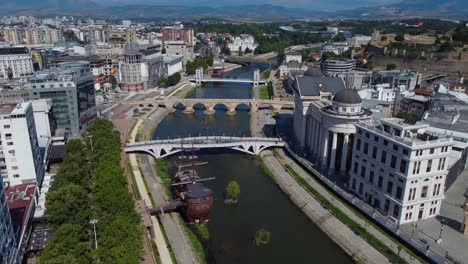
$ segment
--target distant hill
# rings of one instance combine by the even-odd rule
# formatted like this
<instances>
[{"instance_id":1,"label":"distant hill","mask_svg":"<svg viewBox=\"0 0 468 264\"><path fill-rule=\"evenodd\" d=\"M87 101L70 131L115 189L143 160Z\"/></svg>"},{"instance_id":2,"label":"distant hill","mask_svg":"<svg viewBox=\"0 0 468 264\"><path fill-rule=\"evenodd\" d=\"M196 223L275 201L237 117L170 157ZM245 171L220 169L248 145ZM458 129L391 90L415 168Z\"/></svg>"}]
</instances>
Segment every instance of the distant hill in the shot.
<instances>
[{"instance_id":1,"label":"distant hill","mask_svg":"<svg viewBox=\"0 0 468 264\"><path fill-rule=\"evenodd\" d=\"M367 7L335 12L324 12L266 4L234 5L227 7L200 6L152 5L145 4L131 5L107 6L96 0L0 0L0 15L12 15L59 16L64 15L101 17L102 18L145 18L178 19L198 17L239 18L263 20L278 20L304 18L316 19L333 18L366 18L371 19L416 17L414 16L454 18L468 17L468 0L404 0L400 3L375 7Z\"/></svg>"},{"instance_id":2,"label":"distant hill","mask_svg":"<svg viewBox=\"0 0 468 264\"><path fill-rule=\"evenodd\" d=\"M99 6L97 3L91 0L0 0L0 10L4 12L9 11L14 11L26 9L30 10L37 9L56 9L77 10L95 8Z\"/></svg>"}]
</instances>

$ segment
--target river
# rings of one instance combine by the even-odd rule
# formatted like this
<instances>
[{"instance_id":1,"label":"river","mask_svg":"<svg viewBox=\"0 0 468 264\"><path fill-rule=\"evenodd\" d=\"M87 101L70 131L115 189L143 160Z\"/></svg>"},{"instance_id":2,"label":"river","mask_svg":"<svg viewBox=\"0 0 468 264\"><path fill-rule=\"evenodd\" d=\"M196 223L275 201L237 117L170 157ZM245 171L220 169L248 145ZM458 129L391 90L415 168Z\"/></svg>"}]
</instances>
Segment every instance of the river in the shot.
<instances>
[{"instance_id":1,"label":"river","mask_svg":"<svg viewBox=\"0 0 468 264\"><path fill-rule=\"evenodd\" d=\"M198 153L200 160L207 161L208 164L196 168L202 177L216 177L216 179L205 184L214 191L215 203L208 229L210 233L210 240L206 243L207 263L220 263L224 264L237 263L352 263L351 259L315 225L310 220L281 190L266 173L262 171L260 161L251 156L229 150L205 150ZM204 107L195 107L195 113L190 115L183 114L181 109L169 114L159 125L154 134L154 138L172 138L185 136L206 135L225 135L246 136L250 135L250 117L247 108L241 106L237 110L237 114L232 116L226 115L222 106L218 106L215 115L207 115L203 114ZM216 84L206 84L197 90L193 97L202 98L251 98L252 90L250 85L220 83ZM223 200L223 192L229 180L235 180L239 183L241 191L237 205L226 205ZM271 232L271 243L257 247L254 240L255 233L260 229L265 229ZM252 68L244 67L225 74L242 78L252 75ZM169 164L176 162L176 156L168 158Z\"/></svg>"}]
</instances>

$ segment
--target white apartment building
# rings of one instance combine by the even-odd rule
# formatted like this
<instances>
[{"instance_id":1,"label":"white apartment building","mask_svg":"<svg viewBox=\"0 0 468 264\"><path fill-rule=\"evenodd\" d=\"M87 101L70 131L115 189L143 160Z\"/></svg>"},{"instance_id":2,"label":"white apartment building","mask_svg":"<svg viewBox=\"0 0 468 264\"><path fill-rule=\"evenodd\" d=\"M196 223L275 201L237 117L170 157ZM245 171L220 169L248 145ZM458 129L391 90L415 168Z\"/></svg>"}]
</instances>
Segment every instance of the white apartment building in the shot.
<instances>
[{"instance_id":1,"label":"white apartment building","mask_svg":"<svg viewBox=\"0 0 468 264\"><path fill-rule=\"evenodd\" d=\"M254 37L250 35L245 34L241 34L241 35L237 37L233 37L229 43L228 42L228 47L231 52L237 52L240 50L243 52L245 52L247 48L253 53L258 46L258 45L255 41Z\"/></svg>"},{"instance_id":2,"label":"white apartment building","mask_svg":"<svg viewBox=\"0 0 468 264\"><path fill-rule=\"evenodd\" d=\"M295 61L301 63L302 63L302 54L300 52L294 51L292 51L285 54L285 58L284 62L289 63L287 62Z\"/></svg>"},{"instance_id":3,"label":"white apartment building","mask_svg":"<svg viewBox=\"0 0 468 264\"><path fill-rule=\"evenodd\" d=\"M1 148L0 168L3 181L8 183L13 186L16 185L41 181L44 174L44 168L42 165L42 159L38 143L33 111L31 101L17 104L8 104L0 105L0 126Z\"/></svg>"},{"instance_id":4,"label":"white apartment building","mask_svg":"<svg viewBox=\"0 0 468 264\"><path fill-rule=\"evenodd\" d=\"M55 118L53 117L52 108L52 99L37 99L37 100L31 100L33 111L38 143L39 147L43 147L46 148L50 142L51 139L55 132L56 126Z\"/></svg>"},{"instance_id":5,"label":"white apartment building","mask_svg":"<svg viewBox=\"0 0 468 264\"><path fill-rule=\"evenodd\" d=\"M25 47L13 47L7 46L5 47L0 47L0 79L19 78L24 78L33 75L34 70L33 68L32 57L31 53L29 49Z\"/></svg>"},{"instance_id":6,"label":"white apartment building","mask_svg":"<svg viewBox=\"0 0 468 264\"><path fill-rule=\"evenodd\" d=\"M448 161L453 143L452 138L444 137L436 137L425 133L429 125L420 122L408 121L396 118L381 119L379 125L373 126L366 124L356 124L356 131L352 159L352 166L349 172L348 188L359 197L400 224L433 217L439 214L441 203L444 198L445 182L448 171Z\"/></svg>"},{"instance_id":7,"label":"white apartment building","mask_svg":"<svg viewBox=\"0 0 468 264\"><path fill-rule=\"evenodd\" d=\"M349 46L352 47L356 47L360 48L360 47L368 45L372 39L372 37L363 35L356 35L349 39Z\"/></svg>"}]
</instances>

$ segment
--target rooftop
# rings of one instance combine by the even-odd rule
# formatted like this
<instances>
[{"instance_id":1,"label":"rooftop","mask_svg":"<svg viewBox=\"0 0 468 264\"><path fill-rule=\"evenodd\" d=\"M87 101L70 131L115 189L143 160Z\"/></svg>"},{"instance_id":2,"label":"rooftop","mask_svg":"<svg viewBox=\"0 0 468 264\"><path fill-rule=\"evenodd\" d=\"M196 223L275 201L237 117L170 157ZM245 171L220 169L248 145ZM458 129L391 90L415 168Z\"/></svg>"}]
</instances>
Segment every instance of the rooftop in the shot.
<instances>
[{"instance_id":1,"label":"rooftop","mask_svg":"<svg viewBox=\"0 0 468 264\"><path fill-rule=\"evenodd\" d=\"M27 54L29 53L29 49L25 47L0 47L0 55L14 55Z\"/></svg>"},{"instance_id":2,"label":"rooftop","mask_svg":"<svg viewBox=\"0 0 468 264\"><path fill-rule=\"evenodd\" d=\"M26 223L29 212L29 209L34 201L34 197L36 194L36 183L31 183L27 184L22 184L8 187L5 191L9 209L12 220L14 230L16 234L21 234L21 230L22 226Z\"/></svg>"},{"instance_id":3,"label":"rooftop","mask_svg":"<svg viewBox=\"0 0 468 264\"><path fill-rule=\"evenodd\" d=\"M332 95L336 94L340 91L346 89L344 83L340 78L334 77L317 77L306 76L302 77L297 77L295 82L294 87L300 96L320 96L320 93L331 93Z\"/></svg>"}]
</instances>

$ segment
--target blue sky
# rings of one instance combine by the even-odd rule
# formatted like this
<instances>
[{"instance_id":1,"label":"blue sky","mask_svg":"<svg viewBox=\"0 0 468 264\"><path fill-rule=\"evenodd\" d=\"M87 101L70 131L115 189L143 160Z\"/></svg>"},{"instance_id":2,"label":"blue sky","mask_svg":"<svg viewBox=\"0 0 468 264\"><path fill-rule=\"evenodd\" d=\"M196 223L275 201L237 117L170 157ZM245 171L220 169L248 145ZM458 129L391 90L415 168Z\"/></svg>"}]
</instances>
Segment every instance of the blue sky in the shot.
<instances>
[{"instance_id":1,"label":"blue sky","mask_svg":"<svg viewBox=\"0 0 468 264\"><path fill-rule=\"evenodd\" d=\"M130 4L148 4L171 5L214 5L218 6L229 5L256 4L268 4L279 5L289 7L306 8L312 10L326 10L330 11L347 9L361 7L377 6L401 2L403 0L108 0L104 1L97 1L100 3L105 3L113 5Z\"/></svg>"}]
</instances>

